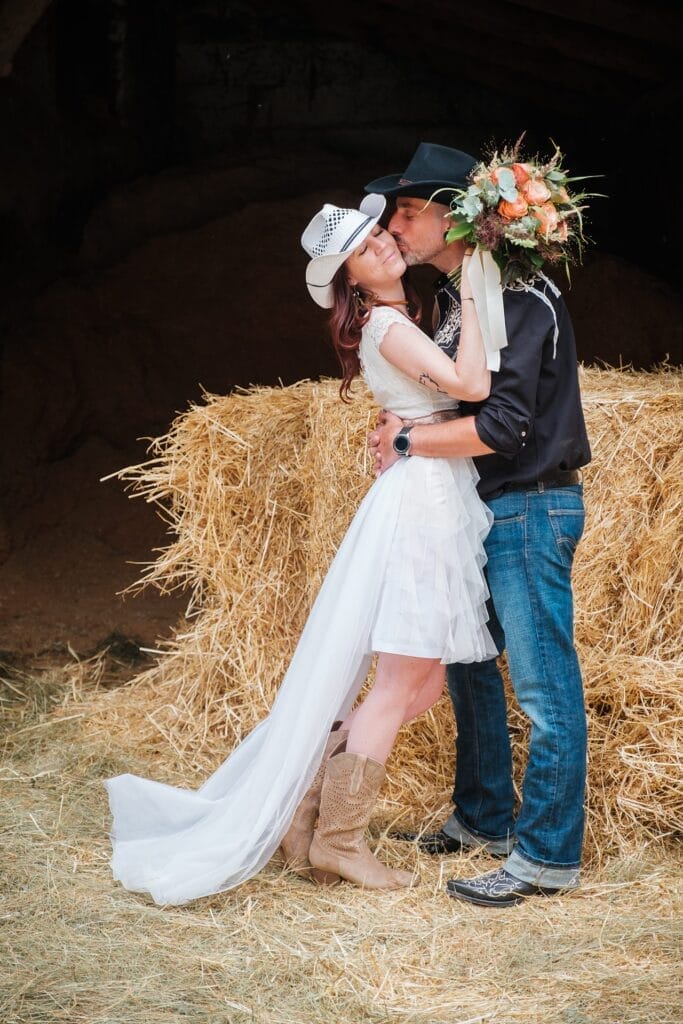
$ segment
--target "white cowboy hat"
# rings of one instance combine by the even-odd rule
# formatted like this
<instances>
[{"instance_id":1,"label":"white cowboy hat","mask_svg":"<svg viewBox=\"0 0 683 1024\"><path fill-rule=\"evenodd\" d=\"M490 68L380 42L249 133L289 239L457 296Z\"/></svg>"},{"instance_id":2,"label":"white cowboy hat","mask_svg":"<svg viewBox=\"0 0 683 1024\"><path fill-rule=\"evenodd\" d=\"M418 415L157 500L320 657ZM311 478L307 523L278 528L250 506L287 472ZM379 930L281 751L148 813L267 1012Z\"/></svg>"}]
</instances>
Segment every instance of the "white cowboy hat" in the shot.
<instances>
[{"instance_id":1,"label":"white cowboy hat","mask_svg":"<svg viewBox=\"0 0 683 1024\"><path fill-rule=\"evenodd\" d=\"M331 282L338 269L367 236L374 227L384 211L386 204L385 196L370 194L363 199L358 210L341 208L327 203L311 220L301 237L301 244L311 259L306 269L306 283L313 300L323 308L331 308L333 304L333 290Z\"/></svg>"}]
</instances>

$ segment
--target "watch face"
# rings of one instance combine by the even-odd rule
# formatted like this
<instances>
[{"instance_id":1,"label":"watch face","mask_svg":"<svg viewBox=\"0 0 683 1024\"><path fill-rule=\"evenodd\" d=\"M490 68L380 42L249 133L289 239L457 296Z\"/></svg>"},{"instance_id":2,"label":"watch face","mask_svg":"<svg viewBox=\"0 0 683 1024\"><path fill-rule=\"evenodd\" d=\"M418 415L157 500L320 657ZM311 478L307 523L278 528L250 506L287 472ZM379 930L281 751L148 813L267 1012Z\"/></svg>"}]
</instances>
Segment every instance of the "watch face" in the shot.
<instances>
[{"instance_id":1,"label":"watch face","mask_svg":"<svg viewBox=\"0 0 683 1024\"><path fill-rule=\"evenodd\" d=\"M410 438L405 434L401 432L394 438L393 444L394 450L400 454L404 454L409 450L410 444Z\"/></svg>"}]
</instances>

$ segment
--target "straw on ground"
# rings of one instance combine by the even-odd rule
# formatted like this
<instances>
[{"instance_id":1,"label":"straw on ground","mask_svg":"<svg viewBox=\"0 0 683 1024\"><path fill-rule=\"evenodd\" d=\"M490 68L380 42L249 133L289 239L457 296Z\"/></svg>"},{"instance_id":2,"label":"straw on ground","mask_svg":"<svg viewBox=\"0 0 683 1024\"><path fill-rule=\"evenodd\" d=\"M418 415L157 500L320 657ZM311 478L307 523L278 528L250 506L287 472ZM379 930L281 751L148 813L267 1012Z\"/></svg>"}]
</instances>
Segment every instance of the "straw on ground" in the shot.
<instances>
[{"instance_id":1,"label":"straw on ground","mask_svg":"<svg viewBox=\"0 0 683 1024\"><path fill-rule=\"evenodd\" d=\"M588 865L581 891L496 912L451 901L442 891L446 877L477 873L496 864L480 854L431 860L386 837L392 823L435 823L450 807L453 725L447 701L404 732L389 766L390 780L373 822L373 842L386 862L420 870L422 883L416 890L367 894L349 885L323 891L284 872L276 861L239 889L181 908L161 909L111 882L104 778L128 770L185 785L196 786L268 709L329 558L372 477L363 442L374 412L364 392L350 409L340 406L333 381L213 397L185 413L155 446L151 463L123 474L147 500L159 502L169 521L170 543L145 576L161 588L188 586L189 612L153 669L112 690L112 665L106 656L29 677L7 672L0 822L2 833L0 1020L18 1024L243 1024L328 1024L395 1021L422 1024L673 1024L680 1021L681 856L673 841L682 819L680 598L682 494L681 375L668 370L648 375L592 370L583 372L585 404L596 459L586 475L588 521L576 564L577 638L585 674L590 734ZM525 723L513 705L511 721L518 781L523 763Z\"/></svg>"}]
</instances>

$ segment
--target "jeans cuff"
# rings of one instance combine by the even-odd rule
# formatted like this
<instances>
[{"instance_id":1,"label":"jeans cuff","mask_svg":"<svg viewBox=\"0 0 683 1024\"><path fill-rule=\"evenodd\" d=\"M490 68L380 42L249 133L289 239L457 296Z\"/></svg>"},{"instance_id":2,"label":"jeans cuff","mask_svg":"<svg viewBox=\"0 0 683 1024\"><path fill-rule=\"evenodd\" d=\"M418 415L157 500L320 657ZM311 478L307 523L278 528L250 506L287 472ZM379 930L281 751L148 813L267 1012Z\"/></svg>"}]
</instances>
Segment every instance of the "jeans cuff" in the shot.
<instances>
[{"instance_id":1,"label":"jeans cuff","mask_svg":"<svg viewBox=\"0 0 683 1024\"><path fill-rule=\"evenodd\" d=\"M579 867L561 867L537 864L526 859L516 848L512 852L503 866L505 870L519 880L534 885L551 888L572 889L576 888L580 885Z\"/></svg>"},{"instance_id":2,"label":"jeans cuff","mask_svg":"<svg viewBox=\"0 0 683 1024\"><path fill-rule=\"evenodd\" d=\"M512 850L515 840L512 834L506 837L499 838L487 837L472 831L466 827L454 812L442 826L442 831L451 838L459 842L466 849L485 849L495 854L504 856Z\"/></svg>"}]
</instances>

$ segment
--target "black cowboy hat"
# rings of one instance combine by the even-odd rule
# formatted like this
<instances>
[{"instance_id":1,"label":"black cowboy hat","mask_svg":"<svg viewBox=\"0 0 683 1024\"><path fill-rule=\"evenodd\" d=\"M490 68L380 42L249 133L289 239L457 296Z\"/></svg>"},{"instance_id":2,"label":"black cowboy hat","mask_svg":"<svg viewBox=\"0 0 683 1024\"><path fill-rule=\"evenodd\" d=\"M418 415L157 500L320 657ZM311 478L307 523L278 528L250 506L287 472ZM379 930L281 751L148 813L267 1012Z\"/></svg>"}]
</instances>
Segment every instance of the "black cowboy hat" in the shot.
<instances>
[{"instance_id":1,"label":"black cowboy hat","mask_svg":"<svg viewBox=\"0 0 683 1024\"><path fill-rule=\"evenodd\" d=\"M431 143L420 143L405 172L382 177L371 182L365 186L365 192L378 193L389 197L406 196L424 199L428 199L439 189L447 189L435 197L434 201L449 206L454 190L467 188L469 175L478 162L475 158L459 150Z\"/></svg>"}]
</instances>

